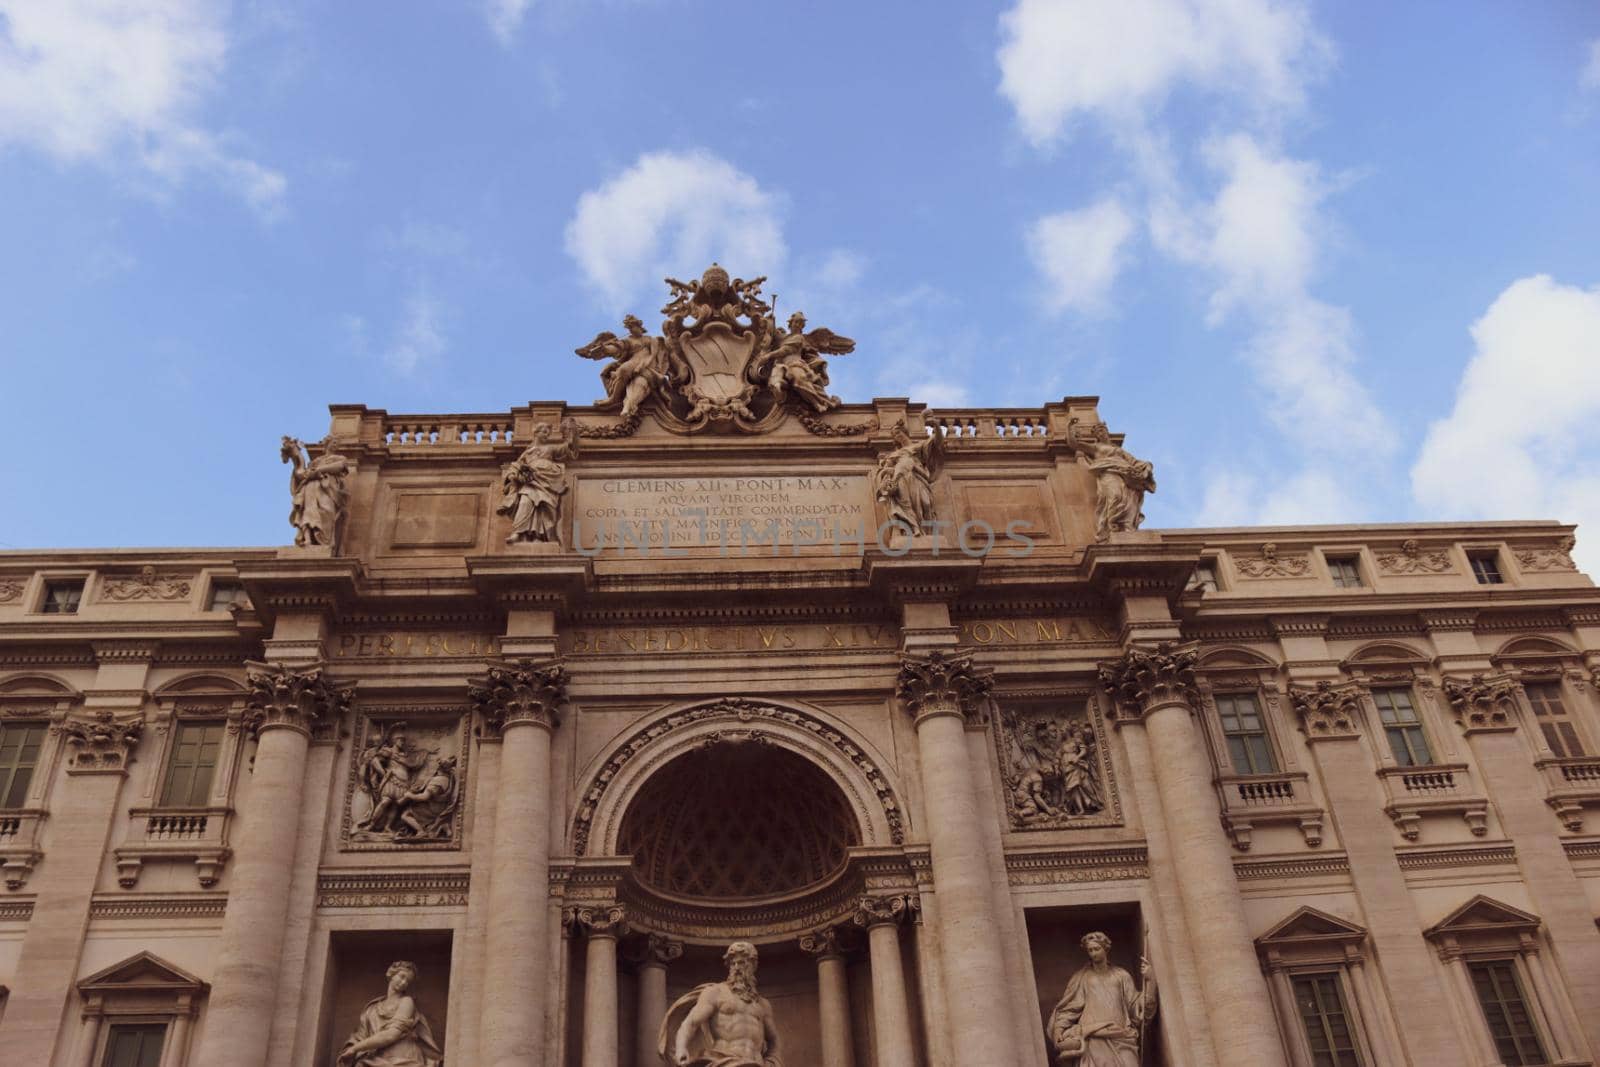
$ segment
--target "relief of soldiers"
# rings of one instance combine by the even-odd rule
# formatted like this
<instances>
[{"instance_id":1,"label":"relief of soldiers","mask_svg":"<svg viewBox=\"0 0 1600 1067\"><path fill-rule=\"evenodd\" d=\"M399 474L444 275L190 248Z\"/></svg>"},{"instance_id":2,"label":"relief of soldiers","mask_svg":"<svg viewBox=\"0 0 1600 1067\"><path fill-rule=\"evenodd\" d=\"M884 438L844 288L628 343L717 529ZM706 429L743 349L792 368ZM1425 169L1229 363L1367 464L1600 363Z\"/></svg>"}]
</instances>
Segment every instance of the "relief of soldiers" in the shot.
<instances>
[{"instance_id":1,"label":"relief of soldiers","mask_svg":"<svg viewBox=\"0 0 1600 1067\"><path fill-rule=\"evenodd\" d=\"M449 835L449 817L454 813L459 786L454 755L436 759L436 752L419 748L410 743L405 722L391 724L376 743L363 753L357 766L358 784L370 803L370 813L356 824L358 833L389 836L395 842L411 838L435 838Z\"/></svg>"}]
</instances>

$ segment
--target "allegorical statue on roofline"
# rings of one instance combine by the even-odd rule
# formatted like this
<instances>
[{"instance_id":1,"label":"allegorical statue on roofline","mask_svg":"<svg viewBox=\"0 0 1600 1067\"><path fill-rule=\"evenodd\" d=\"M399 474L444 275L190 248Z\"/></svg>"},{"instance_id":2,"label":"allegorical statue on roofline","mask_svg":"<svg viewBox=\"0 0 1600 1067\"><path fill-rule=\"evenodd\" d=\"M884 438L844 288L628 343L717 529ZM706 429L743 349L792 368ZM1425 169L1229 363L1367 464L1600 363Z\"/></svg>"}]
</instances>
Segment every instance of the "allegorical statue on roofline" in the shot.
<instances>
[{"instance_id":1,"label":"allegorical statue on roofline","mask_svg":"<svg viewBox=\"0 0 1600 1067\"><path fill-rule=\"evenodd\" d=\"M565 463L577 454L579 437L576 423L567 418L562 424L559 437L552 438L552 428L548 423L540 424L535 431L535 439L517 458L502 469L502 497L495 511L511 518L511 530L506 543L558 541L561 503L567 489Z\"/></svg>"},{"instance_id":2,"label":"allegorical statue on roofline","mask_svg":"<svg viewBox=\"0 0 1600 1067\"><path fill-rule=\"evenodd\" d=\"M1087 434L1081 433L1074 418L1069 426L1069 435L1078 455L1096 478L1096 541L1107 541L1112 534L1137 530L1144 519L1142 507L1145 494L1156 490L1152 464L1134 456L1113 441L1105 424L1096 422Z\"/></svg>"},{"instance_id":3,"label":"allegorical statue on roofline","mask_svg":"<svg viewBox=\"0 0 1600 1067\"><path fill-rule=\"evenodd\" d=\"M761 290L766 278L736 279L715 263L696 281L665 279L671 291L660 336L649 336L641 320L631 315L625 318L626 337L605 331L575 352L586 358L611 360L600 374L607 395L594 406L617 409L625 422L637 419L646 403L656 397L666 415L696 430L710 427L750 431L791 404L808 413L823 414L839 406L840 398L830 395L826 356L849 354L855 342L824 328L807 329L804 315L796 311L782 329Z\"/></svg>"},{"instance_id":4,"label":"allegorical statue on roofline","mask_svg":"<svg viewBox=\"0 0 1600 1067\"><path fill-rule=\"evenodd\" d=\"M283 436L279 455L283 462L292 464L290 487L291 509L289 520L295 528L295 545L299 547L337 546L348 502L345 480L351 469L348 458L328 450L326 441L319 445L320 453L313 461L305 445L295 437Z\"/></svg>"}]
</instances>

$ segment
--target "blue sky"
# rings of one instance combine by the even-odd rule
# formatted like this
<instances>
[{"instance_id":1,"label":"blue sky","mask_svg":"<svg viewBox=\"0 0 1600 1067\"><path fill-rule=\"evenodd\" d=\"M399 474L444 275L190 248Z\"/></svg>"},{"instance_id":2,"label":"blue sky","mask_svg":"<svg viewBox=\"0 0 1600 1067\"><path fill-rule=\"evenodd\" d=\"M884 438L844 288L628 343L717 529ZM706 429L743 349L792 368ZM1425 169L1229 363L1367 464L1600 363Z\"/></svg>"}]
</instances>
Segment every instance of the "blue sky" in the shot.
<instances>
[{"instance_id":1,"label":"blue sky","mask_svg":"<svg viewBox=\"0 0 1600 1067\"><path fill-rule=\"evenodd\" d=\"M631 310L656 323L664 273L689 276L715 257L739 275L768 274L781 305L859 341L832 369L845 400L904 394L939 405L1036 405L1067 394L1100 394L1106 421L1156 466L1160 490L1146 503L1150 525L1548 517L1580 522L1579 561L1600 572L1600 12L1594 3L1299 3L1286 0L1175 0L705 4L696 0L559 0L405 3L0 0L0 387L12 437L0 463L0 546L273 544L290 538L278 435L321 436L328 402L362 402L397 412L497 412L534 398L595 399L598 368L571 352Z\"/></svg>"}]
</instances>

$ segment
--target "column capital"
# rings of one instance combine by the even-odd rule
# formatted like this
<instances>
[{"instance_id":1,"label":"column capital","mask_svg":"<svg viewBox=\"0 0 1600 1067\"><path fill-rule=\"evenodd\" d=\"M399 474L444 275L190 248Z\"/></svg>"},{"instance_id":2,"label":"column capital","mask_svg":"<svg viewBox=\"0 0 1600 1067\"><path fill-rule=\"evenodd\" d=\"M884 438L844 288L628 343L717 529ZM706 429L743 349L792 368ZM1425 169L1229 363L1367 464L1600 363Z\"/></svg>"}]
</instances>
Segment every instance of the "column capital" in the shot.
<instances>
[{"instance_id":1,"label":"column capital","mask_svg":"<svg viewBox=\"0 0 1600 1067\"><path fill-rule=\"evenodd\" d=\"M1364 692L1362 687L1354 683L1336 684L1328 680L1320 680L1312 688L1290 687L1289 696L1303 732L1309 742L1334 739L1347 739L1360 737L1360 701Z\"/></svg>"},{"instance_id":2,"label":"column capital","mask_svg":"<svg viewBox=\"0 0 1600 1067\"><path fill-rule=\"evenodd\" d=\"M626 908L621 904L569 907L563 914L563 923L569 935L583 934L591 939L600 938L616 939L628 931Z\"/></svg>"},{"instance_id":3,"label":"column capital","mask_svg":"<svg viewBox=\"0 0 1600 1067\"><path fill-rule=\"evenodd\" d=\"M657 966L664 967L682 957L685 948L684 943L657 933L649 933L631 944L626 955L635 966Z\"/></svg>"},{"instance_id":4,"label":"column capital","mask_svg":"<svg viewBox=\"0 0 1600 1067\"><path fill-rule=\"evenodd\" d=\"M1455 712L1457 721L1466 734L1494 731L1510 731L1516 729L1515 698L1521 687L1512 676L1502 673L1492 675L1474 674L1469 679L1444 678L1443 685L1445 694Z\"/></svg>"},{"instance_id":5,"label":"column capital","mask_svg":"<svg viewBox=\"0 0 1600 1067\"><path fill-rule=\"evenodd\" d=\"M568 673L558 661L537 662L524 660L489 664L485 676L469 683L469 695L482 714L484 724L489 734L496 735L515 725L528 724L552 730L559 725L561 712L567 707Z\"/></svg>"},{"instance_id":6,"label":"column capital","mask_svg":"<svg viewBox=\"0 0 1600 1067\"><path fill-rule=\"evenodd\" d=\"M244 724L253 736L271 728L290 728L310 736L313 726L335 722L349 705L354 693L354 687L337 687L327 682L321 665L299 670L284 665L252 662L247 664L247 694Z\"/></svg>"},{"instance_id":7,"label":"column capital","mask_svg":"<svg viewBox=\"0 0 1600 1067\"><path fill-rule=\"evenodd\" d=\"M834 959L844 959L846 952L842 931L837 927L829 927L801 935L798 940L800 949L817 960Z\"/></svg>"},{"instance_id":8,"label":"column capital","mask_svg":"<svg viewBox=\"0 0 1600 1067\"><path fill-rule=\"evenodd\" d=\"M68 716L51 729L62 733L73 750L72 762L68 769L68 774L122 773L134 748L142 735L144 723L142 715L118 718L109 709L93 713Z\"/></svg>"},{"instance_id":9,"label":"column capital","mask_svg":"<svg viewBox=\"0 0 1600 1067\"><path fill-rule=\"evenodd\" d=\"M882 925L897 925L921 905L912 898L903 894L880 896L864 895L858 899L853 915L854 924L867 929Z\"/></svg>"},{"instance_id":10,"label":"column capital","mask_svg":"<svg viewBox=\"0 0 1600 1067\"><path fill-rule=\"evenodd\" d=\"M895 691L902 708L918 722L942 715L955 715L971 723L980 721L993 686L992 672L975 666L971 654L934 651L922 656L903 654Z\"/></svg>"},{"instance_id":11,"label":"column capital","mask_svg":"<svg viewBox=\"0 0 1600 1067\"><path fill-rule=\"evenodd\" d=\"M1198 643L1180 645L1164 641L1154 649L1130 648L1119 659L1098 665L1100 682L1116 706L1116 718L1138 720L1161 707L1175 705L1193 707Z\"/></svg>"}]
</instances>

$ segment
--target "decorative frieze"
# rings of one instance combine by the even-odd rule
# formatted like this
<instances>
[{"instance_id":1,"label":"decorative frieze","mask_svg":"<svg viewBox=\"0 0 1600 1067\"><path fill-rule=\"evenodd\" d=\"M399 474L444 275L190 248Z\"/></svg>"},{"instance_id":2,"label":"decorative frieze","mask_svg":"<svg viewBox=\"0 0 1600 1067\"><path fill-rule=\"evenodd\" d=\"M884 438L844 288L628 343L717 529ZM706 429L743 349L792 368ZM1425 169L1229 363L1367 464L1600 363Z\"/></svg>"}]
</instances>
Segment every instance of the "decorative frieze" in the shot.
<instances>
[{"instance_id":1,"label":"decorative frieze","mask_svg":"<svg viewBox=\"0 0 1600 1067\"><path fill-rule=\"evenodd\" d=\"M1153 650L1135 648L1127 650L1120 659L1101 664L1098 669L1100 683L1112 699L1118 719L1139 719L1160 707L1178 704L1192 706L1196 697L1195 674L1198 646L1194 644L1180 645L1163 643Z\"/></svg>"},{"instance_id":2,"label":"decorative frieze","mask_svg":"<svg viewBox=\"0 0 1600 1067\"><path fill-rule=\"evenodd\" d=\"M490 664L485 676L469 684L469 696L480 711L485 731L492 736L500 735L506 727L522 723L531 723L552 730L559 725L561 715L567 706L568 672L557 662L520 661L503 665Z\"/></svg>"},{"instance_id":3,"label":"decorative frieze","mask_svg":"<svg viewBox=\"0 0 1600 1067\"><path fill-rule=\"evenodd\" d=\"M1144 879L1149 877L1147 850L1140 846L1114 848L1077 848L1007 853L1005 859L1009 884L1017 886L1043 886Z\"/></svg>"},{"instance_id":4,"label":"decorative frieze","mask_svg":"<svg viewBox=\"0 0 1600 1067\"><path fill-rule=\"evenodd\" d=\"M1522 570L1532 572L1555 571L1576 571L1577 568L1570 554L1575 544L1575 539L1569 536L1562 539L1554 546L1518 548L1513 554Z\"/></svg>"},{"instance_id":5,"label":"decorative frieze","mask_svg":"<svg viewBox=\"0 0 1600 1067\"><path fill-rule=\"evenodd\" d=\"M992 672L976 667L970 654L950 654L934 650L924 656L903 656L896 686L896 696L902 708L918 721L937 715L958 715L971 725L981 722L993 685Z\"/></svg>"},{"instance_id":6,"label":"decorative frieze","mask_svg":"<svg viewBox=\"0 0 1600 1067\"><path fill-rule=\"evenodd\" d=\"M310 736L314 727L336 723L343 715L353 697L354 687L337 687L329 683L320 667L297 669L279 664L248 663L246 680L248 691L244 724L252 736L271 728L292 728Z\"/></svg>"},{"instance_id":7,"label":"decorative frieze","mask_svg":"<svg viewBox=\"0 0 1600 1067\"><path fill-rule=\"evenodd\" d=\"M1397 552L1382 552L1377 554L1376 561L1380 573L1398 575L1437 574L1450 572L1454 569L1447 551L1431 549L1425 550L1417 539L1406 539Z\"/></svg>"},{"instance_id":8,"label":"decorative frieze","mask_svg":"<svg viewBox=\"0 0 1600 1067\"><path fill-rule=\"evenodd\" d=\"M1314 688L1291 687L1289 695L1302 730L1310 741L1359 737L1361 716L1360 702L1364 694L1361 687L1352 683L1336 685L1328 680L1318 681Z\"/></svg>"},{"instance_id":9,"label":"decorative frieze","mask_svg":"<svg viewBox=\"0 0 1600 1067\"><path fill-rule=\"evenodd\" d=\"M159 574L154 566L146 565L136 574L130 576L106 577L101 588L101 599L114 602L126 602L143 600L172 601L185 599L190 595L192 575Z\"/></svg>"},{"instance_id":10,"label":"decorative frieze","mask_svg":"<svg viewBox=\"0 0 1600 1067\"><path fill-rule=\"evenodd\" d=\"M1445 694L1455 712L1458 724L1468 733L1491 730L1510 730L1516 727L1515 702L1520 686L1509 676L1504 674L1489 676L1478 674L1466 680L1446 678L1443 683Z\"/></svg>"},{"instance_id":11,"label":"decorative frieze","mask_svg":"<svg viewBox=\"0 0 1600 1067\"><path fill-rule=\"evenodd\" d=\"M91 903L90 917L97 920L148 919L192 919L221 920L228 900L224 893L206 894L138 895L97 895Z\"/></svg>"},{"instance_id":12,"label":"decorative frieze","mask_svg":"<svg viewBox=\"0 0 1600 1067\"><path fill-rule=\"evenodd\" d=\"M50 729L61 733L72 750L72 758L68 773L111 773L124 771L130 754L142 735L144 724L142 714L118 719L110 710L102 710L91 714L69 716Z\"/></svg>"},{"instance_id":13,"label":"decorative frieze","mask_svg":"<svg viewBox=\"0 0 1600 1067\"><path fill-rule=\"evenodd\" d=\"M2 579L0 583L0 603L6 603L20 599L25 586L22 581L7 579Z\"/></svg>"},{"instance_id":14,"label":"decorative frieze","mask_svg":"<svg viewBox=\"0 0 1600 1067\"><path fill-rule=\"evenodd\" d=\"M1309 555L1303 553L1279 554L1277 543L1267 542L1262 545L1258 556L1240 556L1233 558L1234 565L1241 577L1252 579L1285 578L1299 578L1309 576L1311 568Z\"/></svg>"},{"instance_id":15,"label":"decorative frieze","mask_svg":"<svg viewBox=\"0 0 1600 1067\"><path fill-rule=\"evenodd\" d=\"M471 873L465 869L432 869L419 871L365 870L358 872L323 872L318 879L317 908L459 907L466 907Z\"/></svg>"}]
</instances>

